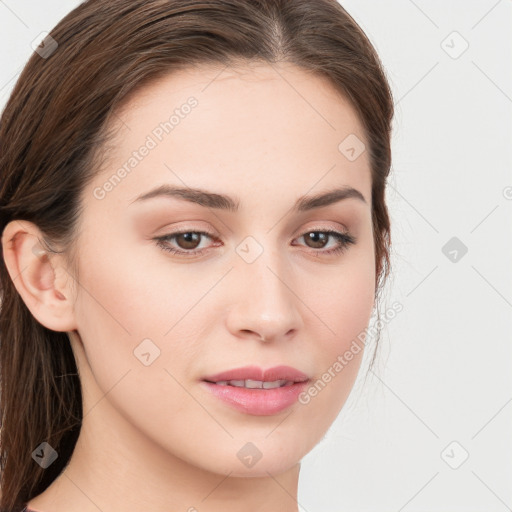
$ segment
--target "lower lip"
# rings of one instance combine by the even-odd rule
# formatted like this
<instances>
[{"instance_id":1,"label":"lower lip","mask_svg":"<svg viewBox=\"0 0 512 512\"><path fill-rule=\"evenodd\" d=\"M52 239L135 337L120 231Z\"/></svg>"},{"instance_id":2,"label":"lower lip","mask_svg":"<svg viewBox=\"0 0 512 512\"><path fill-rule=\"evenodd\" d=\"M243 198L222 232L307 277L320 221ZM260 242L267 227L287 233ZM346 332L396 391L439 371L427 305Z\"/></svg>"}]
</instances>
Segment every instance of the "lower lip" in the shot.
<instances>
[{"instance_id":1,"label":"lower lip","mask_svg":"<svg viewBox=\"0 0 512 512\"><path fill-rule=\"evenodd\" d=\"M288 408L296 402L300 393L308 386L308 381L293 384L293 385L270 389L251 389L226 385L219 385L204 381L201 383L214 395L236 409L245 413L255 415L271 415L276 414Z\"/></svg>"}]
</instances>

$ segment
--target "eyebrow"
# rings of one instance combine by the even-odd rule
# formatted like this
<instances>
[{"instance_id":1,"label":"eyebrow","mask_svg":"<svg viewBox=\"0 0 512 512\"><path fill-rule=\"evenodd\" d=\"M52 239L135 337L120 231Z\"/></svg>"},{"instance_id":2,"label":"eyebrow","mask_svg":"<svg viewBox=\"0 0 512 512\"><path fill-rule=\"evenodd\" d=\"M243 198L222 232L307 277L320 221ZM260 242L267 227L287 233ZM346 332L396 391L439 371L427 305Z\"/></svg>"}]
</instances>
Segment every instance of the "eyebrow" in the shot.
<instances>
[{"instance_id":1,"label":"eyebrow","mask_svg":"<svg viewBox=\"0 0 512 512\"><path fill-rule=\"evenodd\" d=\"M203 207L236 212L239 210L240 200L223 194L215 193L200 189L185 187L181 187L165 184L149 191L137 197L132 203L140 201L144 201L158 197L163 197L176 198L193 203L197 204ZM365 203L367 202L361 192L351 187L343 187L324 192L311 196L302 196L297 199L292 209L294 212L303 212L327 206L346 199L354 198Z\"/></svg>"}]
</instances>

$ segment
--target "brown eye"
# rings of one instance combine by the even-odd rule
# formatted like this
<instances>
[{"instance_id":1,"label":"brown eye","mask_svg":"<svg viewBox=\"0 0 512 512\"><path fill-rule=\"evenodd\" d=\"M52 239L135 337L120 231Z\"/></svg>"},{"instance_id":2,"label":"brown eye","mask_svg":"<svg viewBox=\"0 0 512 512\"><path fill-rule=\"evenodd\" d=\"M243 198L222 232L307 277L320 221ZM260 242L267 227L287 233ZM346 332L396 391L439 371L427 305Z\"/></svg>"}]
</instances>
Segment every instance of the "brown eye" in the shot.
<instances>
[{"instance_id":1,"label":"brown eye","mask_svg":"<svg viewBox=\"0 0 512 512\"><path fill-rule=\"evenodd\" d=\"M154 239L159 247L164 250L173 254L181 256L197 256L205 252L209 247L198 248L203 238L212 239L217 240L215 236L207 232L195 231L182 231L158 237ZM342 233L332 230L318 230L306 233L298 238L304 238L306 245L318 255L328 256L344 252L350 244L356 244L356 238L347 233ZM337 243L332 247L328 249L324 249L328 244L331 239L335 239Z\"/></svg>"},{"instance_id":2,"label":"brown eye","mask_svg":"<svg viewBox=\"0 0 512 512\"><path fill-rule=\"evenodd\" d=\"M158 246L164 250L173 254L188 256L193 256L206 251L207 248L197 248L201 243L203 238L214 239L213 235L206 232L196 231L183 231L154 238Z\"/></svg>"},{"instance_id":3,"label":"brown eye","mask_svg":"<svg viewBox=\"0 0 512 512\"><path fill-rule=\"evenodd\" d=\"M318 230L306 233L298 238L304 238L307 246L316 250L315 252L319 255L328 255L341 254L347 249L350 244L356 244L356 238L347 233L342 233L332 230ZM337 242L331 249L322 250L327 245L330 238L334 238Z\"/></svg>"},{"instance_id":4,"label":"brown eye","mask_svg":"<svg viewBox=\"0 0 512 512\"><path fill-rule=\"evenodd\" d=\"M310 247L317 249L321 249L327 244L328 240L331 235L327 233L315 231L316 232L311 232L304 235L305 239ZM313 245L309 245L310 241Z\"/></svg>"},{"instance_id":5,"label":"brown eye","mask_svg":"<svg viewBox=\"0 0 512 512\"><path fill-rule=\"evenodd\" d=\"M179 248L187 250L192 250L196 249L200 242L202 234L195 232L188 232L186 233L181 233L174 236L174 237Z\"/></svg>"}]
</instances>

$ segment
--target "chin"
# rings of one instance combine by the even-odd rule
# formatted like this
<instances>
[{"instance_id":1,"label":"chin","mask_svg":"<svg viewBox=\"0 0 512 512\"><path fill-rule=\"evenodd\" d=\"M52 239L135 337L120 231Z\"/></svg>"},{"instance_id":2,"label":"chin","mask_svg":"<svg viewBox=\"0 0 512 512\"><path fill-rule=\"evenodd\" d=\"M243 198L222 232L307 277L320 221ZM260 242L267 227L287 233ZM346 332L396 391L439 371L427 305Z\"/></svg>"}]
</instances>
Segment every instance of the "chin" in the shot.
<instances>
[{"instance_id":1,"label":"chin","mask_svg":"<svg viewBox=\"0 0 512 512\"><path fill-rule=\"evenodd\" d=\"M268 439L261 439L255 438L254 442L243 442L239 440L235 441L236 448L224 451L218 456L217 461L223 460L223 464L217 464L213 463L212 471L225 475L229 474L233 477L268 477L269 473L273 475L284 473L299 465L305 454L304 446L300 443L290 444L287 445L278 439L272 440L270 435ZM225 457L230 451L234 456Z\"/></svg>"},{"instance_id":2,"label":"chin","mask_svg":"<svg viewBox=\"0 0 512 512\"><path fill-rule=\"evenodd\" d=\"M272 460L267 459L264 463L263 458L259 461L251 468L244 468L239 466L228 468L224 474L230 473L230 477L251 478L268 477L270 475L275 476L286 472L299 465L300 465L300 459L296 457L294 459L289 461L277 460L278 459Z\"/></svg>"}]
</instances>

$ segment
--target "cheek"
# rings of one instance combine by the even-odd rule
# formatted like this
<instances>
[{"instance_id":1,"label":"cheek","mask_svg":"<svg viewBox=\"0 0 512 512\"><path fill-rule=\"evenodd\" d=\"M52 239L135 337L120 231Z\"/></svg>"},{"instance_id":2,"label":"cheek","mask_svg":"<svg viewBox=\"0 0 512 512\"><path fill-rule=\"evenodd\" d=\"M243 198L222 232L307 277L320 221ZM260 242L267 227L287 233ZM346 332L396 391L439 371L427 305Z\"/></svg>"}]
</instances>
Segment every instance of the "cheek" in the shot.
<instances>
[{"instance_id":1,"label":"cheek","mask_svg":"<svg viewBox=\"0 0 512 512\"><path fill-rule=\"evenodd\" d=\"M311 308L321 321L322 329L325 335L316 337L317 346L315 353L318 363L314 383L303 397L302 404L325 416L325 425L334 420L349 395L359 370L365 348L366 333L374 305L375 285L375 262L372 251L372 243L366 247L361 246L342 262L338 272L332 273L330 280L322 280L321 285L316 294L309 294ZM312 324L319 325L317 320L311 319Z\"/></svg>"},{"instance_id":2,"label":"cheek","mask_svg":"<svg viewBox=\"0 0 512 512\"><path fill-rule=\"evenodd\" d=\"M174 276L175 282L180 283L179 289L170 290L164 286L168 282L154 266L144 264L135 251L124 253L122 248L107 250L104 244L101 254L90 250L81 252L80 291L76 305L79 332L84 345L86 359L81 362L89 368L94 381L86 382L90 388L98 392L97 401L108 393L108 401L134 425L138 425L155 436L171 430L168 423L179 414L190 416L194 403L187 392L179 383L186 383L186 377L193 369L193 363L202 347L192 344L192 339L198 336L195 326L199 326L199 319L194 317L194 310L181 321L187 311L187 304L197 300L198 293L181 289L181 282ZM85 265L89 261L94 261L95 265Z\"/></svg>"},{"instance_id":3,"label":"cheek","mask_svg":"<svg viewBox=\"0 0 512 512\"><path fill-rule=\"evenodd\" d=\"M322 279L316 293L312 297L312 308L324 322L328 336L324 336L325 344L325 352L332 356L345 350L352 340L364 331L368 325L374 304L375 288L375 258L373 252L373 241L365 236L366 241L353 248L346 256L341 258L339 266L336 270L330 269L328 276Z\"/></svg>"},{"instance_id":4,"label":"cheek","mask_svg":"<svg viewBox=\"0 0 512 512\"><path fill-rule=\"evenodd\" d=\"M94 329L97 336L106 330L118 333L121 338L129 337L135 344L136 340L154 336L159 339L172 329L186 311L186 306L194 303L199 292L199 283L193 279L183 279L183 266L173 268L165 263L165 258L158 258L155 262L155 250L148 244L133 247L119 239L115 243L101 244L102 250L91 249L82 251L80 267L80 283L82 287L78 304L78 312L85 329ZM91 320L94 316L97 324Z\"/></svg>"},{"instance_id":5,"label":"cheek","mask_svg":"<svg viewBox=\"0 0 512 512\"><path fill-rule=\"evenodd\" d=\"M205 281L196 278L182 265L170 266L165 258L154 258L155 250L146 244L138 247L123 245L123 241L110 238L94 245L85 241L80 258L80 282L78 299L75 306L79 332L83 340L88 364L101 388L107 390L130 369L132 374L143 371L146 376L141 388L163 389L162 384L170 385L170 376L164 371L169 368L181 383L184 375L190 374L192 364L203 349L201 344L204 337L201 304L196 307L198 301L215 283L218 278L215 274ZM150 372L151 380L146 378Z\"/></svg>"}]
</instances>

